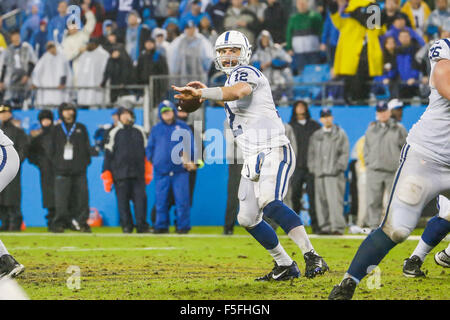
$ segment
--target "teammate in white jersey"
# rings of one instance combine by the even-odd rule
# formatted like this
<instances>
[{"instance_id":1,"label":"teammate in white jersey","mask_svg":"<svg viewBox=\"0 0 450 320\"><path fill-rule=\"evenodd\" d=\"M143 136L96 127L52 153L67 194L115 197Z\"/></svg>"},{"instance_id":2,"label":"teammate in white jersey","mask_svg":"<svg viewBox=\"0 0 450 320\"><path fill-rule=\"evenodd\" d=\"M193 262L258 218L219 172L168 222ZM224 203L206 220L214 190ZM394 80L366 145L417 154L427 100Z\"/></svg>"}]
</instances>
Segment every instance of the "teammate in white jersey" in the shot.
<instances>
[{"instance_id":1,"label":"teammate in white jersey","mask_svg":"<svg viewBox=\"0 0 450 320\"><path fill-rule=\"evenodd\" d=\"M425 205L440 194L448 198L450 197L450 38L437 40L429 50L429 58L431 63L430 82L430 102L423 115L410 131L400 156L400 164L394 181L385 216L382 224L369 235L360 246L350 266L341 283L333 288L328 299L351 299L358 283L368 272L378 265L392 248L405 240L416 226ZM440 236L448 231L450 224L450 212L446 212L439 223L433 224L432 232Z\"/></svg>"},{"instance_id":2,"label":"teammate in white jersey","mask_svg":"<svg viewBox=\"0 0 450 320\"><path fill-rule=\"evenodd\" d=\"M404 276L413 278L418 277L425 277L425 273L420 269L428 253L442 241L450 231L450 225L445 218L446 216L450 214L450 200L444 196L440 195L437 200L438 214L429 220L418 244L409 258L405 259L403 269ZM444 267L450 267L450 244L446 249L439 252L434 257L437 264ZM436 227L441 225L444 227L443 232L436 232ZM448 227L445 233L445 226Z\"/></svg>"},{"instance_id":3,"label":"teammate in white jersey","mask_svg":"<svg viewBox=\"0 0 450 320\"><path fill-rule=\"evenodd\" d=\"M274 104L269 82L259 70L249 65L251 54L251 46L245 36L237 31L226 31L218 37L215 47L216 53L216 68L226 73L228 77L224 87L207 88L202 82L192 82L187 85L198 84L202 89L187 87L172 87L179 92L174 98L186 100L202 98L223 102L230 127L243 154L244 162L238 194L240 205L238 221L275 259L275 266L270 273L255 280L286 280L299 277L300 273L297 265L285 251L281 245L275 232L263 219L263 214L278 223L288 235L300 248L304 256L306 266L305 275L311 278L328 270L326 263L315 251L306 233L299 216L282 202L287 192L289 179L295 167L295 155L288 139L285 134L283 124Z\"/></svg>"},{"instance_id":4,"label":"teammate in white jersey","mask_svg":"<svg viewBox=\"0 0 450 320\"><path fill-rule=\"evenodd\" d=\"M18 172L20 164L19 156L13 146L13 142L0 130L0 192L11 182ZM24 271L24 266L19 263L11 256L0 239L0 279L4 277L16 277ZM0 108L4 107L2 104Z\"/></svg>"}]
</instances>

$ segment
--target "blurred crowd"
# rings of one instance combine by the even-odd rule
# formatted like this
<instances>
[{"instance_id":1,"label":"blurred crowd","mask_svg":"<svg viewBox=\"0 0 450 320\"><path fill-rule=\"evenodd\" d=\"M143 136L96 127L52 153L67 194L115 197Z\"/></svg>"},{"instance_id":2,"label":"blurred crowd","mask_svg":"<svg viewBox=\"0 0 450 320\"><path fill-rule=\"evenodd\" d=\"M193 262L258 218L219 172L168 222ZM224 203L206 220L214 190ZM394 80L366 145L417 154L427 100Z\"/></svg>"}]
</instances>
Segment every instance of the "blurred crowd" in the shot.
<instances>
[{"instance_id":1,"label":"blurred crowd","mask_svg":"<svg viewBox=\"0 0 450 320\"><path fill-rule=\"evenodd\" d=\"M119 97L130 94L139 98L143 93L142 88L128 86L133 85L148 85L150 76L172 75L190 75L200 79L208 79L211 84L219 84L224 79L214 68L214 42L222 31L233 29L243 32L253 45L252 64L259 68L271 81L276 99L312 98L317 99L324 97L352 104L374 97L410 99L414 97L428 97L428 47L437 38L450 37L450 12L448 0L387 0L383 1L367 0L128 0L3 0L0 5L0 14L5 18L0 24L0 97L15 107L21 107L24 102L32 106L56 105L70 101L80 105L105 105L116 102ZM342 85L330 85L316 95L309 90L302 96L295 83L309 81L310 77L303 72L306 65L329 65L323 80L338 82ZM168 78L161 77L154 85L152 95L155 107L168 93ZM10 16L14 9L19 9L17 14ZM97 89L101 87L108 88L107 92ZM374 3L381 11L373 9ZM73 92L72 87L82 88Z\"/></svg>"}]
</instances>

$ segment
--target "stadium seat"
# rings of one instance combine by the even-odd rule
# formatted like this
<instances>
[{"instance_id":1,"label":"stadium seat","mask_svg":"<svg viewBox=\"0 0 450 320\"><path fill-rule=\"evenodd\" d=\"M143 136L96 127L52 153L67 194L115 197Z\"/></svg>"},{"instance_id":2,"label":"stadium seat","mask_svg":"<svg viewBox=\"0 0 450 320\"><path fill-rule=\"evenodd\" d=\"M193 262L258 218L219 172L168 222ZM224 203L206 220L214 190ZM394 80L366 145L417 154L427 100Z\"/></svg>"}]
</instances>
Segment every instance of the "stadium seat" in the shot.
<instances>
[{"instance_id":1,"label":"stadium seat","mask_svg":"<svg viewBox=\"0 0 450 320\"><path fill-rule=\"evenodd\" d=\"M325 82L330 80L330 68L328 64L316 64L312 65L306 65L301 75L294 77L295 84L294 89L294 96L297 98L307 98L316 99L320 94L322 89L321 86L301 85L297 85L298 83Z\"/></svg>"}]
</instances>

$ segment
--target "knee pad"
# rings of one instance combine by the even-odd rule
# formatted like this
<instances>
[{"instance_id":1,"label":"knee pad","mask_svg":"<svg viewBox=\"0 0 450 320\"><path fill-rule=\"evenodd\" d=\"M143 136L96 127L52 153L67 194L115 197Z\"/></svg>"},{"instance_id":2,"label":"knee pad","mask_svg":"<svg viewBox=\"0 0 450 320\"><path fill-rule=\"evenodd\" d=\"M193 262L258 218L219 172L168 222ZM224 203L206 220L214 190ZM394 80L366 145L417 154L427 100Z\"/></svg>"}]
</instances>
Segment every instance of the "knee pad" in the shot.
<instances>
[{"instance_id":1,"label":"knee pad","mask_svg":"<svg viewBox=\"0 0 450 320\"><path fill-rule=\"evenodd\" d=\"M395 228L386 223L382 228L382 229L391 240L397 244L402 242L406 240L412 231L407 228L403 227L395 227Z\"/></svg>"},{"instance_id":2,"label":"knee pad","mask_svg":"<svg viewBox=\"0 0 450 320\"><path fill-rule=\"evenodd\" d=\"M406 177L399 184L396 191L398 199L407 205L414 206L420 203L422 200L424 192L424 187L426 183L423 178L416 176L411 175Z\"/></svg>"},{"instance_id":3,"label":"knee pad","mask_svg":"<svg viewBox=\"0 0 450 320\"><path fill-rule=\"evenodd\" d=\"M244 213L239 212L237 219L240 226L247 228L251 228L258 224L262 219L262 215L258 213L258 214L251 215Z\"/></svg>"}]
</instances>

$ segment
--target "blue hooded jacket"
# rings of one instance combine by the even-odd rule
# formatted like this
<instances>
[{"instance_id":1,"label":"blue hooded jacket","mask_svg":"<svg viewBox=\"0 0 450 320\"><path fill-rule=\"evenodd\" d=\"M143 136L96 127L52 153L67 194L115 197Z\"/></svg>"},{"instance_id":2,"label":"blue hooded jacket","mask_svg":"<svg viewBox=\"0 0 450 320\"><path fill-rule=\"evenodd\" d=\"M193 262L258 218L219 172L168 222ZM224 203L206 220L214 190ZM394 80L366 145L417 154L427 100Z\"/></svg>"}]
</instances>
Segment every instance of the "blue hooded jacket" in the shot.
<instances>
[{"instance_id":1,"label":"blue hooded jacket","mask_svg":"<svg viewBox=\"0 0 450 320\"><path fill-rule=\"evenodd\" d=\"M171 172L176 173L184 172L187 170L182 166L181 155L175 151L174 159L172 159L172 150L176 149L178 151L190 149L190 159L193 160L195 150L193 133L188 125L183 121L176 119L177 113L175 105L168 100L164 100L159 106L158 114L161 121L152 128L146 150L146 155L149 161L152 162L155 175L166 175ZM173 111L175 115L175 119L173 123L169 125L162 120L161 115L161 109L164 107L170 107ZM172 133L174 136L173 141L171 141Z\"/></svg>"}]
</instances>

